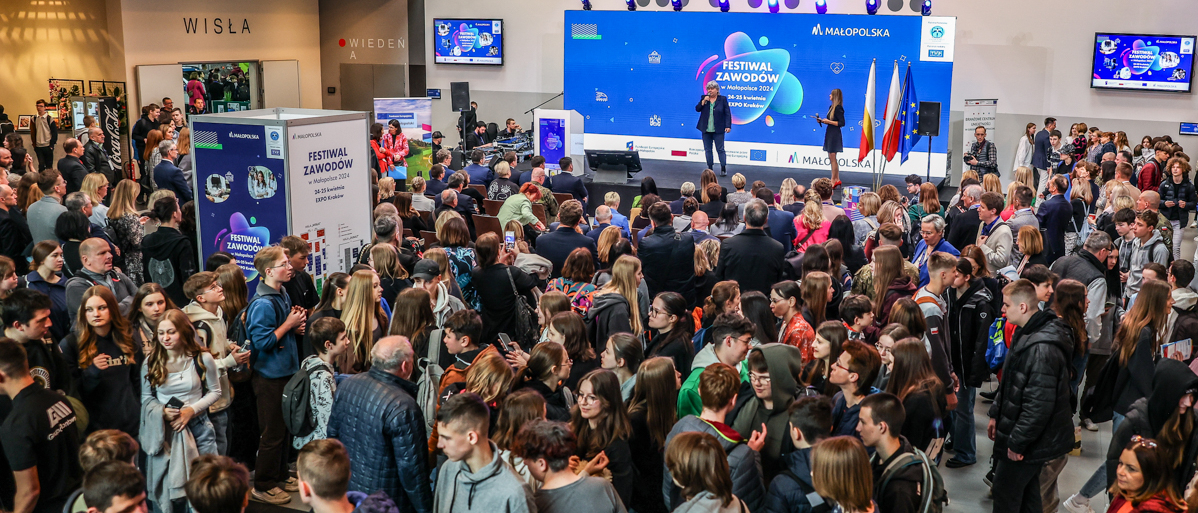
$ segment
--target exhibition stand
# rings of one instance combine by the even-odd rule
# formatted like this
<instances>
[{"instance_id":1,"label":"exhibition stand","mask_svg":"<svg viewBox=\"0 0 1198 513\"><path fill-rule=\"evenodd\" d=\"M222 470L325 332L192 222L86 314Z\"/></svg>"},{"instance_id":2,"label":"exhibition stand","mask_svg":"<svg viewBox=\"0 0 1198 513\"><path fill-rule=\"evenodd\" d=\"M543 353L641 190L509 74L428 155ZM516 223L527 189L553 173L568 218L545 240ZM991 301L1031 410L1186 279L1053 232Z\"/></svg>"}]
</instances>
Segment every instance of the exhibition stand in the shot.
<instances>
[{"instance_id":1,"label":"exhibition stand","mask_svg":"<svg viewBox=\"0 0 1198 513\"><path fill-rule=\"evenodd\" d=\"M408 141L409 153L405 158L406 166L397 165L391 173L392 177L401 182L419 176L428 179L428 171L432 164L431 146L432 126L432 99L427 97L417 98L375 98L373 102L374 112L374 121L383 125L385 134L392 119L397 121Z\"/></svg>"},{"instance_id":2,"label":"exhibition stand","mask_svg":"<svg viewBox=\"0 0 1198 513\"><path fill-rule=\"evenodd\" d=\"M570 156L576 163L576 171L582 170L582 158L584 154L584 123L583 118L576 110L535 109L533 114L536 148L536 154L545 157L545 168L555 174L560 170L559 162L562 157Z\"/></svg>"},{"instance_id":3,"label":"exhibition stand","mask_svg":"<svg viewBox=\"0 0 1198 513\"><path fill-rule=\"evenodd\" d=\"M254 255L262 248L279 242L285 235L296 235L308 241L311 250L307 270L321 290L323 279L330 273L347 271L356 261L360 250L371 238L371 171L368 155L369 112L277 108L192 116L190 120L199 244L203 260L216 251L231 253L245 273L252 295L258 274L253 265Z\"/></svg>"}]
</instances>

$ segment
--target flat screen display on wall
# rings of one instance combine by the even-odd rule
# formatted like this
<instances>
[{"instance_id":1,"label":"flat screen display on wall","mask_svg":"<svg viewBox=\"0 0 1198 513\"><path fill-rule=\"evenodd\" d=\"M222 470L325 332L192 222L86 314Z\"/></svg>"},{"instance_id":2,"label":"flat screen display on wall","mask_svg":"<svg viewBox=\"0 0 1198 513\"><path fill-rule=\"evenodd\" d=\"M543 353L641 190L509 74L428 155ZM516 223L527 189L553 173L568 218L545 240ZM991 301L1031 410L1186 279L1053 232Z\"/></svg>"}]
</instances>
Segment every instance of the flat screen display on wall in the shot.
<instances>
[{"instance_id":1,"label":"flat screen display on wall","mask_svg":"<svg viewBox=\"0 0 1198 513\"><path fill-rule=\"evenodd\" d=\"M503 34L503 19L435 19L433 24L435 63L446 64L501 65L504 57Z\"/></svg>"},{"instance_id":2,"label":"flat screen display on wall","mask_svg":"<svg viewBox=\"0 0 1198 513\"><path fill-rule=\"evenodd\" d=\"M1140 34L1097 33L1095 37L1091 87L1095 88L1177 92L1191 93L1195 45L1195 36L1179 36Z\"/></svg>"}]
</instances>

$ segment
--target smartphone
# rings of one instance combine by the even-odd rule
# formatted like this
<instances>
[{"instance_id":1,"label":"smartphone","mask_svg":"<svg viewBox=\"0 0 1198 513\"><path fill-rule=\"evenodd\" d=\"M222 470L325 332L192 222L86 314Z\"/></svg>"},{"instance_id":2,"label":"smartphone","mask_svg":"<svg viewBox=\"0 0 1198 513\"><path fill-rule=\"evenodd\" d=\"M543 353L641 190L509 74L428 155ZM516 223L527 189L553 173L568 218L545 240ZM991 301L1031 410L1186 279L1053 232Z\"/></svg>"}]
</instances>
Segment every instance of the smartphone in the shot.
<instances>
[{"instance_id":1,"label":"smartphone","mask_svg":"<svg viewBox=\"0 0 1198 513\"><path fill-rule=\"evenodd\" d=\"M176 397L171 397L165 405L167 408L180 409L185 405L181 400Z\"/></svg>"},{"instance_id":2,"label":"smartphone","mask_svg":"<svg viewBox=\"0 0 1198 513\"><path fill-rule=\"evenodd\" d=\"M515 247L515 235L514 231L505 231L504 236L504 246L507 251L513 251Z\"/></svg>"},{"instance_id":3,"label":"smartphone","mask_svg":"<svg viewBox=\"0 0 1198 513\"><path fill-rule=\"evenodd\" d=\"M499 337L501 345L505 353L508 353L512 351L511 338L505 333L499 333ZM512 233L511 231L507 233Z\"/></svg>"}]
</instances>

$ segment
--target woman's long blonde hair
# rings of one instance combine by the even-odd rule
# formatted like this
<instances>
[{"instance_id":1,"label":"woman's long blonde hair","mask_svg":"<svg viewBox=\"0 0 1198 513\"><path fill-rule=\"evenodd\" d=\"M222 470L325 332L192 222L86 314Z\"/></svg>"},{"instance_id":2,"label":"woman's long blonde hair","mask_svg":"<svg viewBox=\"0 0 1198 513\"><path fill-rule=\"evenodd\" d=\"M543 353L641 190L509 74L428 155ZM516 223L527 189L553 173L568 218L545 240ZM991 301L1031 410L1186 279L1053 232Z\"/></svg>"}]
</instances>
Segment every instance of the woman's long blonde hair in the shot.
<instances>
[{"instance_id":1,"label":"woman's long blonde hair","mask_svg":"<svg viewBox=\"0 0 1198 513\"><path fill-rule=\"evenodd\" d=\"M1034 183L1034 171L1030 168L1025 166L1021 166L1015 170L1014 180L1025 185Z\"/></svg>"},{"instance_id":2,"label":"woman's long blonde hair","mask_svg":"<svg viewBox=\"0 0 1198 513\"><path fill-rule=\"evenodd\" d=\"M809 230L816 230L820 228L825 220L823 213L822 201L818 193L813 189L809 189L805 195L804 204L804 208L801 215L804 226Z\"/></svg>"},{"instance_id":3,"label":"woman's long blonde hair","mask_svg":"<svg viewBox=\"0 0 1198 513\"><path fill-rule=\"evenodd\" d=\"M368 370L370 366L370 354L373 347L373 332L376 322L379 329L385 333L387 329L387 317L380 304L375 300L373 287L374 271L366 270L359 270L352 275L344 301L341 320L345 323L347 335L350 340L352 352L350 364L354 369L341 369L341 372L360 371Z\"/></svg>"},{"instance_id":4,"label":"woman's long blonde hair","mask_svg":"<svg viewBox=\"0 0 1198 513\"><path fill-rule=\"evenodd\" d=\"M835 112L836 106L843 106L843 96L842 91L838 88L831 90L831 102L826 118L831 119Z\"/></svg>"},{"instance_id":5,"label":"woman's long blonde hair","mask_svg":"<svg viewBox=\"0 0 1198 513\"><path fill-rule=\"evenodd\" d=\"M611 249L616 242L622 238L621 229L615 226L609 226L600 232L597 248L599 260L601 264L609 265L612 263L610 259Z\"/></svg>"},{"instance_id":6,"label":"woman's long blonde hair","mask_svg":"<svg viewBox=\"0 0 1198 513\"><path fill-rule=\"evenodd\" d=\"M998 174L994 173L988 173L983 177L982 184L985 191L990 192L1002 193L1001 181Z\"/></svg>"},{"instance_id":7,"label":"woman's long blonde hair","mask_svg":"<svg viewBox=\"0 0 1198 513\"><path fill-rule=\"evenodd\" d=\"M126 214L137 214L136 199L140 192L140 185L134 180L123 180L118 183L114 192L113 192L107 217L112 220L118 220Z\"/></svg>"},{"instance_id":8,"label":"woman's long blonde hair","mask_svg":"<svg viewBox=\"0 0 1198 513\"><path fill-rule=\"evenodd\" d=\"M179 135L177 143L178 152L180 156L190 154L191 142L190 129L185 126L179 129Z\"/></svg>"},{"instance_id":9,"label":"woman's long blonde hair","mask_svg":"<svg viewBox=\"0 0 1198 513\"><path fill-rule=\"evenodd\" d=\"M794 203L799 200L794 195L794 191L797 187L797 182L792 178L788 177L782 181L779 192L780 196L779 207Z\"/></svg>"},{"instance_id":10,"label":"woman's long blonde hair","mask_svg":"<svg viewBox=\"0 0 1198 513\"><path fill-rule=\"evenodd\" d=\"M629 320L634 334L640 334L643 329L641 324L636 275L640 270L641 266L640 260L630 255L623 255L616 260L612 266L611 273L611 281L594 293L596 297L610 293L619 293L629 302Z\"/></svg>"},{"instance_id":11,"label":"woman's long blonde hair","mask_svg":"<svg viewBox=\"0 0 1198 513\"><path fill-rule=\"evenodd\" d=\"M1008 207L1013 205L1014 195L1019 187L1023 186L1025 184L1022 182L1017 180L1010 183L1007 188L1006 200L1006 204Z\"/></svg>"}]
</instances>

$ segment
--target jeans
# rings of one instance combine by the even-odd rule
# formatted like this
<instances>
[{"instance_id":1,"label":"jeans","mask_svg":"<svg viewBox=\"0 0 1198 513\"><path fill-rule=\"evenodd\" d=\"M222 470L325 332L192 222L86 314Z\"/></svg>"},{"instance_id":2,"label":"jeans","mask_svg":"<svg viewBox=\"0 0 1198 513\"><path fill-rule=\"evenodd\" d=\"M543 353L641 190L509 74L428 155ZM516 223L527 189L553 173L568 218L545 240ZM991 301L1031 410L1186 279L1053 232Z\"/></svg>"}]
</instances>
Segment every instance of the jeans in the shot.
<instances>
[{"instance_id":1,"label":"jeans","mask_svg":"<svg viewBox=\"0 0 1198 513\"><path fill-rule=\"evenodd\" d=\"M1087 367L1087 362L1089 358L1089 354L1088 351L1080 356L1072 358L1072 365L1075 372L1069 383L1070 389L1075 397L1077 397L1079 405L1081 397L1079 394L1078 387L1080 386L1082 377Z\"/></svg>"},{"instance_id":2,"label":"jeans","mask_svg":"<svg viewBox=\"0 0 1198 513\"><path fill-rule=\"evenodd\" d=\"M260 438L255 467L254 488L260 491L268 491L277 486L281 487L288 477L286 452L290 438L282 416L282 399L283 391L290 377L285 377L272 379L263 377L256 372L251 379L257 401L257 413L260 432Z\"/></svg>"},{"instance_id":3,"label":"jeans","mask_svg":"<svg viewBox=\"0 0 1198 513\"><path fill-rule=\"evenodd\" d=\"M223 455L227 455L228 445L228 437L229 415L228 408L216 413L209 413L209 418L212 424L214 430L218 454Z\"/></svg>"},{"instance_id":4,"label":"jeans","mask_svg":"<svg viewBox=\"0 0 1198 513\"><path fill-rule=\"evenodd\" d=\"M959 462L969 464L976 463L976 439L974 409L974 404L976 397L976 388L961 385L957 393L958 404L956 409L952 411L953 423L953 448L956 454L953 459Z\"/></svg>"},{"instance_id":5,"label":"jeans","mask_svg":"<svg viewBox=\"0 0 1198 513\"><path fill-rule=\"evenodd\" d=\"M1009 460L1005 453L996 456L997 461L993 480L992 493L995 498L1003 498L993 502L993 513L1042 513L1042 501L1039 475L1044 463L1031 463Z\"/></svg>"},{"instance_id":6,"label":"jeans","mask_svg":"<svg viewBox=\"0 0 1198 513\"><path fill-rule=\"evenodd\" d=\"M1087 498L1093 498L1103 491L1107 489L1107 482L1106 463L1104 462L1098 466L1098 467L1084 485L1079 492L1080 495Z\"/></svg>"},{"instance_id":7,"label":"jeans","mask_svg":"<svg viewBox=\"0 0 1198 513\"><path fill-rule=\"evenodd\" d=\"M1125 416L1117 413L1113 413L1112 426L1112 434L1117 432L1118 428L1125 418Z\"/></svg>"},{"instance_id":8,"label":"jeans","mask_svg":"<svg viewBox=\"0 0 1198 513\"><path fill-rule=\"evenodd\" d=\"M705 131L701 133L705 152L707 168L712 169L714 164L713 159L712 150L713 142L721 165L721 173L726 172L726 155L724 147L725 133L720 131L714 132L707 132Z\"/></svg>"},{"instance_id":9,"label":"jeans","mask_svg":"<svg viewBox=\"0 0 1198 513\"><path fill-rule=\"evenodd\" d=\"M195 440L198 452L201 454L218 454L217 450L216 433L207 413L201 413L192 418L187 425Z\"/></svg>"}]
</instances>

